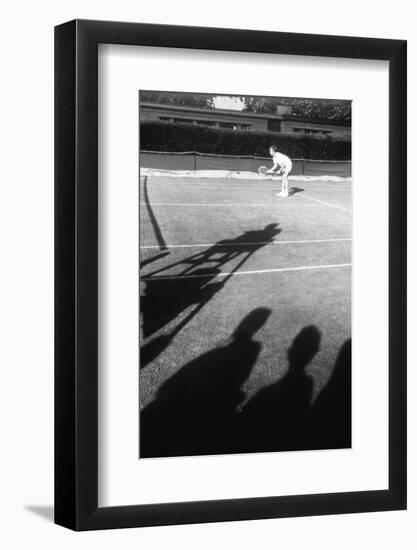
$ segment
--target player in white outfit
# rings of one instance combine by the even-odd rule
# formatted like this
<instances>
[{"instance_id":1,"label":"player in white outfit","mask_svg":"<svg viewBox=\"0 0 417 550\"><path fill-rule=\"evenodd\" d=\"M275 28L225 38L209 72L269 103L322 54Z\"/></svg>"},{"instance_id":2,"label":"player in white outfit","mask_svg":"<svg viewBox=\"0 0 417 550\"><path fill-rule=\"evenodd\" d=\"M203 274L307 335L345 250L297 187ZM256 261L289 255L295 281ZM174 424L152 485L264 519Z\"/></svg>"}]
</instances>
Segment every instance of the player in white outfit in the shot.
<instances>
[{"instance_id":1,"label":"player in white outfit","mask_svg":"<svg viewBox=\"0 0 417 550\"><path fill-rule=\"evenodd\" d=\"M272 145L269 150L271 156L274 164L272 168L265 173L271 173L277 172L278 174L282 174L282 187L281 192L276 195L288 198L288 175L291 171L292 167L292 162L290 158L283 154L277 151L276 146Z\"/></svg>"}]
</instances>

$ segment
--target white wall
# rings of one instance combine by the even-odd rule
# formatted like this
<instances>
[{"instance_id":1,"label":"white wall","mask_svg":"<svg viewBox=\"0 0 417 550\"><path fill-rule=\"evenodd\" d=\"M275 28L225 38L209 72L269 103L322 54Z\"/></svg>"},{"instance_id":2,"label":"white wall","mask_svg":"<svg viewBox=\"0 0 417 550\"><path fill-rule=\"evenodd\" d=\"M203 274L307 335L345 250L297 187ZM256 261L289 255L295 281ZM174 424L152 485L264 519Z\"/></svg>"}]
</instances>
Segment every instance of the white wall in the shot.
<instances>
[{"instance_id":1,"label":"white wall","mask_svg":"<svg viewBox=\"0 0 417 550\"><path fill-rule=\"evenodd\" d=\"M212 525L184 526L76 534L53 525L42 516L49 515L52 501L53 441L53 377L53 74L53 26L75 17L82 18L244 28L409 39L409 152L416 151L416 93L417 40L413 2L402 0L396 2L361 0L339 3L332 0L300 0L288 3L266 0L249 3L219 0L196 2L185 0L149 2L94 0L40 0L33 2L16 0L3 4L1 22L1 143L0 184L1 281L0 289L2 382L0 386L1 451L0 486L0 540L4 548L41 548L45 549L88 548L94 545L100 548L192 549L262 547L340 549L373 547L383 549L395 546L404 550L414 548L417 540L416 443L416 287L411 284L409 292L410 319L409 372L409 510L405 512L244 522ZM411 158L409 169L409 281L416 281L416 162Z\"/></svg>"}]
</instances>

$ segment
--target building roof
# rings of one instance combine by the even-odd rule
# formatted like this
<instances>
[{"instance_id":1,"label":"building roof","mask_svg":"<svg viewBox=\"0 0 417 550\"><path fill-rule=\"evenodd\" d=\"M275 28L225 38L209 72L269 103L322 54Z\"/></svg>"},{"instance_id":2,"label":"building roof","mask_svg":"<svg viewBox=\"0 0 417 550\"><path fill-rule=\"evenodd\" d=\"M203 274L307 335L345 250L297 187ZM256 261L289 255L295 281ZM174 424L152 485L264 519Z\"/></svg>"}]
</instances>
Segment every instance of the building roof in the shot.
<instances>
[{"instance_id":1,"label":"building roof","mask_svg":"<svg viewBox=\"0 0 417 550\"><path fill-rule=\"evenodd\" d=\"M351 127L351 121L330 119L322 119L302 117L287 114L277 115L270 113L258 113L246 111L240 111L232 109L207 109L199 107L192 107L184 105L178 105L141 102L139 107L190 113L209 115L221 115L234 116L238 118L258 118L272 120L305 122L306 123L318 123L338 126Z\"/></svg>"}]
</instances>

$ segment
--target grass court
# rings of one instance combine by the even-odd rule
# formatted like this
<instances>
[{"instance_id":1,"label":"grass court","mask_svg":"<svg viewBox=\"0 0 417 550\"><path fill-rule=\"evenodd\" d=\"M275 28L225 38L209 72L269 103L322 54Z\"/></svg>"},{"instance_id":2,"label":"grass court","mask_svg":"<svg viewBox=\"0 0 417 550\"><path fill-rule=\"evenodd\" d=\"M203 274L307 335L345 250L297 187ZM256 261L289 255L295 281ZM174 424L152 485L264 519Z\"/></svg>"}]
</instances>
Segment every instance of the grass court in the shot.
<instances>
[{"instance_id":1,"label":"grass court","mask_svg":"<svg viewBox=\"0 0 417 550\"><path fill-rule=\"evenodd\" d=\"M351 337L351 181L289 181L290 195L287 199L275 195L281 188L281 179L252 179L177 177L151 174L140 178L140 289L141 293L140 368L141 456L162 456L349 446L350 430L346 428L348 420L337 402L347 402L346 373L338 376L336 366ZM263 437L243 444L244 437L233 441L236 430L236 418L245 419L245 434L263 433ZM327 416L338 417L344 426L325 425ZM316 412L316 422L312 429L311 419Z\"/></svg>"}]
</instances>

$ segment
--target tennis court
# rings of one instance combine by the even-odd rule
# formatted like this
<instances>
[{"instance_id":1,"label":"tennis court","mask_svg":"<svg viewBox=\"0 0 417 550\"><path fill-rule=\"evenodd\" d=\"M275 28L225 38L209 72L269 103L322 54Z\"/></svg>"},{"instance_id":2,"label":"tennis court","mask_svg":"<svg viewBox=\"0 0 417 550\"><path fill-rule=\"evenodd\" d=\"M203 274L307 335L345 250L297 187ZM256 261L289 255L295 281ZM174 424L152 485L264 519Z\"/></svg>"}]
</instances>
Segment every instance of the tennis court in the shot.
<instances>
[{"instance_id":1,"label":"tennis court","mask_svg":"<svg viewBox=\"0 0 417 550\"><path fill-rule=\"evenodd\" d=\"M150 172L140 179L140 211L141 363L140 368L141 456L162 456L224 452L240 449L239 444L228 446L231 433L223 428L236 412L251 411L262 395L274 395L274 388L289 395L303 395L303 402L291 418L296 418L301 407L311 410L332 386L338 359L351 334L351 179L336 181L290 179L290 195L287 199L276 196L282 181L263 178L174 177ZM305 335L304 347L312 346L303 362L303 371L295 381L289 378L291 360ZM271 418L271 407L267 417L258 414L256 422L277 422L282 409ZM305 448L303 442L284 444L276 449ZM184 419L200 415L198 424L184 425ZM196 445L187 445L191 431ZM326 446L309 442L307 448ZM331 398L332 403L339 394L340 387ZM338 446L346 446L346 437Z\"/></svg>"}]
</instances>

